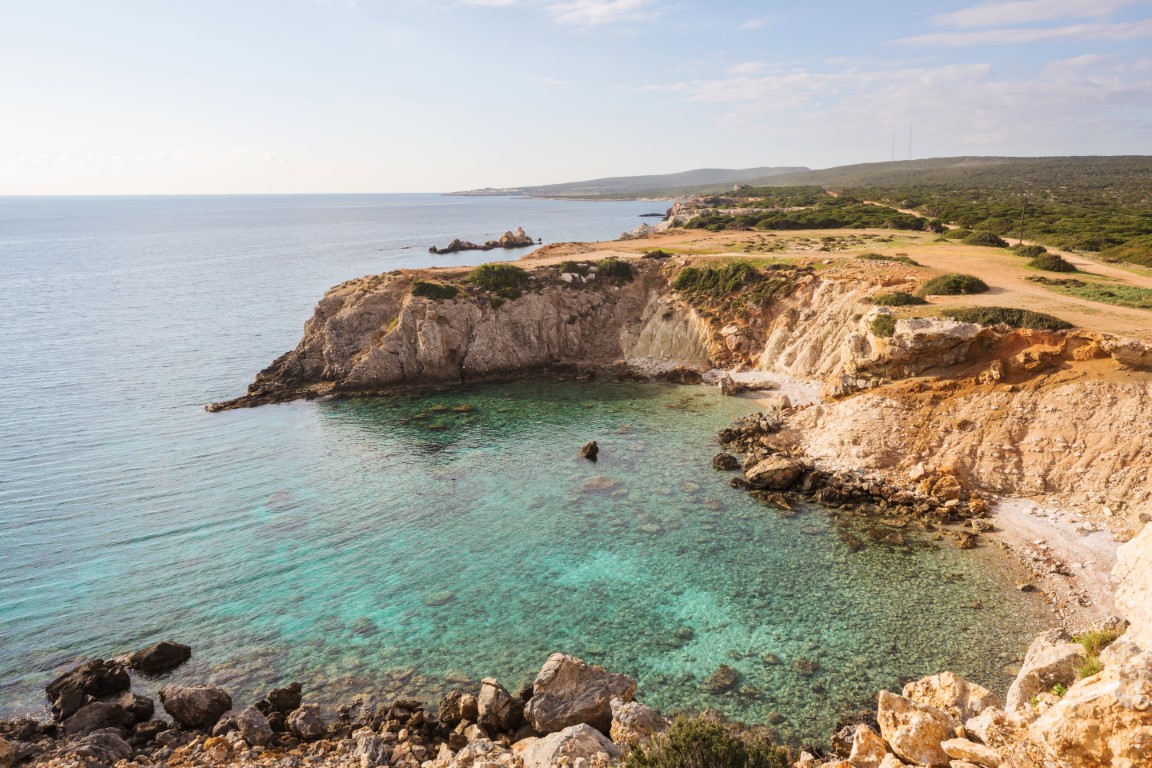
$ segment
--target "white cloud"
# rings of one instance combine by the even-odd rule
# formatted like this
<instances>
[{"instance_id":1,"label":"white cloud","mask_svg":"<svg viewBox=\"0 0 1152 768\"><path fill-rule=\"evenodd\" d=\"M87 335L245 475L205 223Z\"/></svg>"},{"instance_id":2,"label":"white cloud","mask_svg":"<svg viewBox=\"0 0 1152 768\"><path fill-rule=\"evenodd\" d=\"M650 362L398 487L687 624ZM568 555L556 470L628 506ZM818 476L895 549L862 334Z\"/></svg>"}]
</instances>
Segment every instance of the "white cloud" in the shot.
<instances>
[{"instance_id":1,"label":"white cloud","mask_svg":"<svg viewBox=\"0 0 1152 768\"><path fill-rule=\"evenodd\" d=\"M640 20L653 17L656 0L566 0L548 4L548 10L558 23L577 26L595 26L623 21Z\"/></svg>"},{"instance_id":2,"label":"white cloud","mask_svg":"<svg viewBox=\"0 0 1152 768\"><path fill-rule=\"evenodd\" d=\"M753 30L761 28L771 23L771 20L766 18L759 18L746 21L739 26L740 30Z\"/></svg>"},{"instance_id":3,"label":"white cloud","mask_svg":"<svg viewBox=\"0 0 1152 768\"><path fill-rule=\"evenodd\" d=\"M1055 40L1082 39L1113 40L1130 40L1152 36L1152 18L1128 23L1110 23L1084 24L1039 28L1005 28L966 32L955 32L935 33L901 39L895 42L917 46L957 48L977 45L1000 44L1023 44Z\"/></svg>"},{"instance_id":4,"label":"white cloud","mask_svg":"<svg viewBox=\"0 0 1152 768\"><path fill-rule=\"evenodd\" d=\"M996 27L1035 23L1060 19L1105 18L1123 7L1144 4L1143 0L1019 0L997 1L993 0L953 12L938 15L931 18L934 23L945 26L965 28L984 27Z\"/></svg>"}]
</instances>

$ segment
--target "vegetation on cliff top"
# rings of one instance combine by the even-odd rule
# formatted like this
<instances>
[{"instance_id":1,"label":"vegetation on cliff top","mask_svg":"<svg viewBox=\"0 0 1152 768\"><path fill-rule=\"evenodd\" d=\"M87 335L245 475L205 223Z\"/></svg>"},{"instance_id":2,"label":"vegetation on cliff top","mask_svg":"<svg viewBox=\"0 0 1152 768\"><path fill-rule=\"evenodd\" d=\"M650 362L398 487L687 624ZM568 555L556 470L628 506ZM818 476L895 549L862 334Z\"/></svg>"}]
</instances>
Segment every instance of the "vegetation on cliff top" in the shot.
<instances>
[{"instance_id":1,"label":"vegetation on cliff top","mask_svg":"<svg viewBox=\"0 0 1152 768\"><path fill-rule=\"evenodd\" d=\"M923 218L898 212L882 206L868 204L851 197L829 197L825 195L817 202L800 210L748 209L746 213L722 213L716 210L706 210L686 223L685 227L712 231L733 230L788 230L857 228L890 229L917 231L931 230L934 224Z\"/></svg>"},{"instance_id":2,"label":"vegetation on cliff top","mask_svg":"<svg viewBox=\"0 0 1152 768\"><path fill-rule=\"evenodd\" d=\"M412 283L411 293L413 296L429 298L436 301L453 299L459 294L459 287L445 283L417 280Z\"/></svg>"},{"instance_id":3,"label":"vegetation on cliff top","mask_svg":"<svg viewBox=\"0 0 1152 768\"><path fill-rule=\"evenodd\" d=\"M889 314L879 314L870 322L870 329L873 334L878 337L888 338L894 336L897 318L893 315Z\"/></svg>"},{"instance_id":4,"label":"vegetation on cliff top","mask_svg":"<svg viewBox=\"0 0 1152 768\"><path fill-rule=\"evenodd\" d=\"M905 264L911 266L921 266L919 263L904 255L891 255L869 252L857 256L857 258L863 260L892 262Z\"/></svg>"},{"instance_id":5,"label":"vegetation on cliff top","mask_svg":"<svg viewBox=\"0 0 1152 768\"><path fill-rule=\"evenodd\" d=\"M502 264L484 264L469 272L465 280L483 290L496 291L511 289L519 289L525 286L529 280L528 273L523 269L514 265Z\"/></svg>"},{"instance_id":6,"label":"vegetation on cliff top","mask_svg":"<svg viewBox=\"0 0 1152 768\"><path fill-rule=\"evenodd\" d=\"M1141 309L1152 309L1152 290L1135 286L1101 282L1089 282L1073 278L1061 279L1049 278L1037 275L1028 277L1030 281L1049 286L1061 293L1098 302Z\"/></svg>"},{"instance_id":7,"label":"vegetation on cliff top","mask_svg":"<svg viewBox=\"0 0 1152 768\"><path fill-rule=\"evenodd\" d=\"M1072 324L1048 314L1020 309L994 306L945 309L941 314L945 317L958 321L988 326L1003 324L1016 328L1043 330L1063 330L1073 328Z\"/></svg>"},{"instance_id":8,"label":"vegetation on cliff top","mask_svg":"<svg viewBox=\"0 0 1152 768\"><path fill-rule=\"evenodd\" d=\"M923 297L931 295L965 295L982 293L988 291L989 287L985 282L974 276L960 273L948 273L932 279L922 284L918 290L916 295Z\"/></svg>"},{"instance_id":9,"label":"vegetation on cliff top","mask_svg":"<svg viewBox=\"0 0 1152 768\"><path fill-rule=\"evenodd\" d=\"M924 305L928 303L925 299L903 291L893 291L877 294L870 299L872 303L879 306L901 306Z\"/></svg>"},{"instance_id":10,"label":"vegetation on cliff top","mask_svg":"<svg viewBox=\"0 0 1152 768\"><path fill-rule=\"evenodd\" d=\"M1100 253L1101 258L1145 266L1152 267L1152 235L1133 239L1126 243L1105 250Z\"/></svg>"}]
</instances>

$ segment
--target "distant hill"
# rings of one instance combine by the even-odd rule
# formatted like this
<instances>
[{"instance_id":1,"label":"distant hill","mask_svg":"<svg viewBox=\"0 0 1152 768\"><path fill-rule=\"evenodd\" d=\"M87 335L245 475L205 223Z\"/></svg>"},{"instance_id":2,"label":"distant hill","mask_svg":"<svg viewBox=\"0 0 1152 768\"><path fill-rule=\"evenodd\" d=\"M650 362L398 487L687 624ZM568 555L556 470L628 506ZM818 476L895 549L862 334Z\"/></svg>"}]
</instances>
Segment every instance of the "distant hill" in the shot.
<instances>
[{"instance_id":1,"label":"distant hill","mask_svg":"<svg viewBox=\"0 0 1152 768\"><path fill-rule=\"evenodd\" d=\"M520 195L544 197L569 197L592 198L645 196L650 197L672 197L705 189L724 187L756 180L758 184L781 174L792 174L809 171L804 167L760 167L747 169L701 169L669 174L604 178L591 180L558 184L496 189L489 188L451 193L455 195L487 196L500 195Z\"/></svg>"},{"instance_id":2,"label":"distant hill","mask_svg":"<svg viewBox=\"0 0 1152 768\"><path fill-rule=\"evenodd\" d=\"M1152 156L1070 156L1026 158L1002 157L957 157L851 165L789 174L775 174L745 182L757 186L791 186L816 185L828 188L854 189L921 188L1048 190L1110 191L1126 199L1143 197L1152 192Z\"/></svg>"}]
</instances>

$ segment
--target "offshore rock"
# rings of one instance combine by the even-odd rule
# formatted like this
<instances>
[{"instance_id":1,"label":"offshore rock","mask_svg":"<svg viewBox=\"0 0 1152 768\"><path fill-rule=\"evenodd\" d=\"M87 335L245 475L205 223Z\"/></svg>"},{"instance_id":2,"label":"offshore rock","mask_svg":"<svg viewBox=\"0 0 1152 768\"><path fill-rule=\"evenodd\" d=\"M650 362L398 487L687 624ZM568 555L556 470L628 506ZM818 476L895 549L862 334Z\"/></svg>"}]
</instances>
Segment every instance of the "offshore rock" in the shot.
<instances>
[{"instance_id":1,"label":"offshore rock","mask_svg":"<svg viewBox=\"0 0 1152 768\"><path fill-rule=\"evenodd\" d=\"M209 686L170 686L160 690L159 695L164 709L181 727L191 730L210 730L225 712L232 708L232 699L226 691L217 687Z\"/></svg>"},{"instance_id":2,"label":"offshore rock","mask_svg":"<svg viewBox=\"0 0 1152 768\"><path fill-rule=\"evenodd\" d=\"M1058 629L1048 631L1037 637L1029 647L1020 671L1010 687L1006 699L1006 710L1017 711L1027 706L1034 696L1049 691L1058 684L1068 687L1076 677L1076 668L1085 660L1087 653L1081 645L1070 641L1067 634Z\"/></svg>"},{"instance_id":3,"label":"offshore rock","mask_svg":"<svg viewBox=\"0 0 1152 768\"><path fill-rule=\"evenodd\" d=\"M618 759L621 755L621 749L596 729L586 724L578 724L541 738L529 738L516 743L512 750L523 763L524 768L550 768L563 765L577 765L579 760L590 766L603 766Z\"/></svg>"},{"instance_id":4,"label":"offshore rock","mask_svg":"<svg viewBox=\"0 0 1152 768\"><path fill-rule=\"evenodd\" d=\"M550 656L533 682L533 696L526 707L525 715L537 733L546 734L554 733L574 725L587 724L604 734L610 733L612 718L611 701L616 697L627 703L635 698L636 680L625 675L611 673L566 654L557 653Z\"/></svg>"},{"instance_id":5,"label":"offshore rock","mask_svg":"<svg viewBox=\"0 0 1152 768\"><path fill-rule=\"evenodd\" d=\"M154 645L133 654L129 657L128 666L145 674L152 675L158 675L173 670L191 658L191 646L169 641L162 641Z\"/></svg>"},{"instance_id":6,"label":"offshore rock","mask_svg":"<svg viewBox=\"0 0 1152 768\"><path fill-rule=\"evenodd\" d=\"M597 441L590 441L582 446L580 450L580 456L593 462L597 461L599 449Z\"/></svg>"},{"instance_id":7,"label":"offshore rock","mask_svg":"<svg viewBox=\"0 0 1152 768\"><path fill-rule=\"evenodd\" d=\"M941 742L954 737L960 724L949 714L941 710L886 691L881 691L878 698L877 720L881 728L881 735L897 756L906 761L921 765L945 768L950 765L950 758L940 746Z\"/></svg>"}]
</instances>

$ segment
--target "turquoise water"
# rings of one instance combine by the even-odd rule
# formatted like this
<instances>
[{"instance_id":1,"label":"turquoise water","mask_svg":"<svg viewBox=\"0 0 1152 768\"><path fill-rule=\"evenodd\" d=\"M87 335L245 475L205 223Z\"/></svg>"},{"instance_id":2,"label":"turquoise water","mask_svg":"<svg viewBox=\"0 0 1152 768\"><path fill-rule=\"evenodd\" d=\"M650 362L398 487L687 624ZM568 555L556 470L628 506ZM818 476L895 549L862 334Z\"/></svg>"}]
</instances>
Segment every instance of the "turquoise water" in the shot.
<instances>
[{"instance_id":1,"label":"turquoise water","mask_svg":"<svg viewBox=\"0 0 1152 768\"><path fill-rule=\"evenodd\" d=\"M89 201L0 201L0 286L12 312L0 329L0 511L0 714L42 708L42 687L54 672L82 657L117 655L165 637L193 644L195 657L174 679L223 683L242 704L275 685L299 678L313 696L331 703L359 690L428 695L493 674L511 687L530 680L549 653L561 649L638 677L642 699L660 707L710 706L751 721L785 718L777 727L790 739L825 739L838 714L864 705L877 689L947 668L994 686L1007 685L1005 669L1048 618L1038 598L1011 590L1011 575L993 552L875 546L853 555L839 541L827 512L813 509L786 516L734 490L710 467L715 431L751 407L702 387L538 381L403 398L301 403L208 415L201 405L241 391L255 371L296 342L300 327L323 287L355 275L428 260L403 247L405 229L426 227L476 238L468 223L499 218L543 233L590 227L589 237L610 237L654 205L446 199L425 196ZM722 662L741 670L742 691L713 696L700 687ZM597 464L575 458L579 445L593 438L603 447ZM798 657L819 662L811 678L794 671Z\"/></svg>"}]
</instances>

